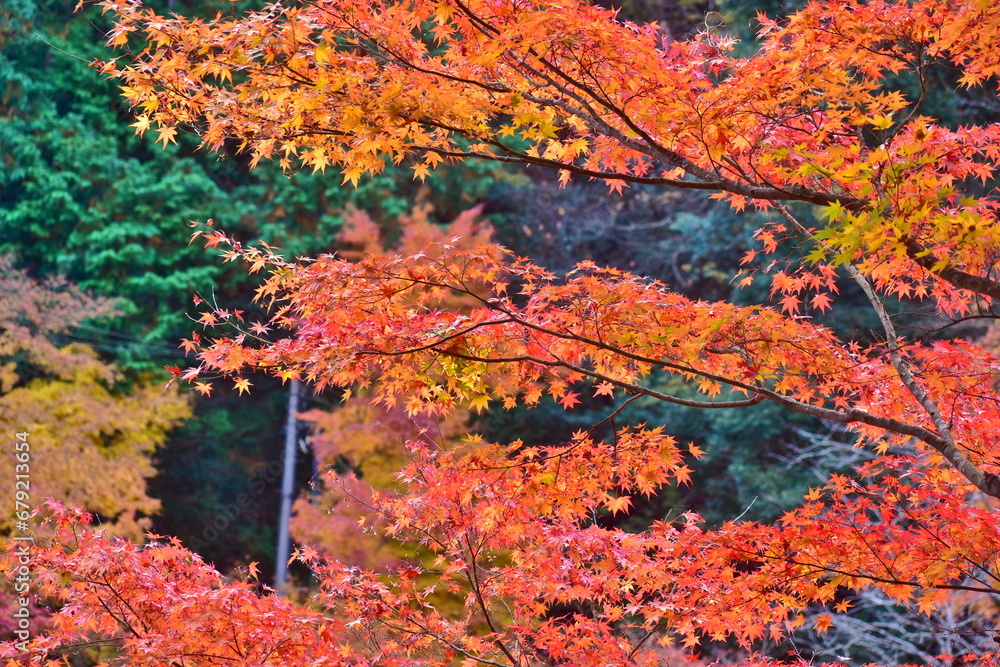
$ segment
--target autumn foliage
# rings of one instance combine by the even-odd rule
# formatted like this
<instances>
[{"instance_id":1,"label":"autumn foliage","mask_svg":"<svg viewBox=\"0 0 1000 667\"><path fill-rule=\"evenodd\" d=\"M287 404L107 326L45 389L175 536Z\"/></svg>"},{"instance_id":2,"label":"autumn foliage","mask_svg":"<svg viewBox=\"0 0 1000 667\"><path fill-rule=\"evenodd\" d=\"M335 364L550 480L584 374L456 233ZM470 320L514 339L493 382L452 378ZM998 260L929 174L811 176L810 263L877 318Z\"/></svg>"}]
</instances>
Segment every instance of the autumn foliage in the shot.
<instances>
[{"instance_id":1,"label":"autumn foliage","mask_svg":"<svg viewBox=\"0 0 1000 667\"><path fill-rule=\"evenodd\" d=\"M69 334L86 321L114 313L114 303L87 294L63 280L36 281L15 266L10 258L0 256L0 429L9 434L30 432L35 456L30 467L30 495L39 501L49 496L97 514L107 530L140 541L160 503L147 494L147 482L155 472L152 461L154 450L165 441L166 434L191 414L187 400L149 380L124 389L119 370L99 358L95 350L82 343L58 344L52 339ZM10 499L15 497L15 478L10 476L0 481L0 488ZM10 447L4 454L13 471L15 452ZM10 533L13 522L0 521L0 533Z\"/></svg>"},{"instance_id":2,"label":"autumn foliage","mask_svg":"<svg viewBox=\"0 0 1000 667\"><path fill-rule=\"evenodd\" d=\"M404 487L395 476L408 460L407 441L418 441L453 446L463 440L469 431L469 412L461 408L440 419L433 416L408 414L402 405L388 406L372 404L371 396L363 394L347 398L334 410L312 409L301 417L312 424L310 443L319 472L311 482L314 493L296 500L290 528L292 537L345 564L375 569L399 564L404 557L416 557L412 545L404 545L364 526L362 521L370 512L373 490L400 490ZM400 217L391 227L395 241L390 251L408 254L430 247L432 251L450 239L468 249L489 242L492 228L481 220L476 209L464 212L445 227L429 221L429 206L417 206L409 213ZM345 213L343 227L337 239L347 248L341 255L350 259L360 259L368 254L385 252L383 238L387 232L362 211L350 210ZM457 293L447 300L449 308L469 309L476 301L474 297Z\"/></svg>"},{"instance_id":3,"label":"autumn foliage","mask_svg":"<svg viewBox=\"0 0 1000 667\"><path fill-rule=\"evenodd\" d=\"M951 328L965 317L990 317L1000 290L996 269L1000 241L995 180L1000 154L1000 124L948 128L920 111L928 76L938 67L958 73L958 87L997 87L1000 7L988 2L815 2L780 23L762 17L756 53L739 57L732 40L711 33L675 43L660 28L617 22L612 11L570 0L317 1L210 20L161 17L133 0L100 3L117 21L109 41L131 52L102 68L118 80L138 115L137 133L153 128L165 144L186 128L215 150L234 140L254 160L276 159L287 169L341 169L346 183L405 160L420 178L444 160L473 157L552 167L573 176L705 190L741 209L748 205L769 213L740 281L768 280L776 307L693 301L652 280L585 262L561 276L489 243L466 248L446 239L425 249L290 262L266 246L247 247L209 226L194 235L267 275L256 296L273 314L257 323L207 303L200 320L206 331L188 342L199 363L181 374L205 391L222 376L247 391L252 369L305 379L318 388L369 386L383 404L426 416L555 401L572 410L585 393L626 401L653 399L709 409L749 408L764 401L847 426L876 456L851 476L835 475L772 526L737 520L711 530L693 512L667 518L636 534L613 529L607 521L666 485L687 484L701 450L670 438L668 425L618 426L608 439L582 429L569 441L536 448L516 442L450 446L415 438L398 481L404 490L371 493L378 529L437 554L431 566L401 565L393 578L368 573L301 550L321 584L313 603L333 613L323 617L220 579L175 544L140 550L90 534L39 551L50 572L43 590L66 602L60 626L19 659L36 663L90 631L114 639L132 664L205 663L399 665L481 664L494 666L656 664L657 645L731 639L746 647L795 632L809 610L849 611L853 594L873 588L929 614L959 594L993 598L997 592L1000 397L996 390L1000 361ZM880 329L876 335L845 340L809 317L836 305L847 285L868 301ZM445 615L434 605L427 569L439 588L465 600L464 615ZM917 307L935 337L900 327L897 312ZM651 380L663 373L687 382L691 391L668 393ZM56 525L77 531L80 515L56 507ZM969 659L995 664L997 656L985 651ZM812 624L823 631L833 618L820 614Z\"/></svg>"}]
</instances>

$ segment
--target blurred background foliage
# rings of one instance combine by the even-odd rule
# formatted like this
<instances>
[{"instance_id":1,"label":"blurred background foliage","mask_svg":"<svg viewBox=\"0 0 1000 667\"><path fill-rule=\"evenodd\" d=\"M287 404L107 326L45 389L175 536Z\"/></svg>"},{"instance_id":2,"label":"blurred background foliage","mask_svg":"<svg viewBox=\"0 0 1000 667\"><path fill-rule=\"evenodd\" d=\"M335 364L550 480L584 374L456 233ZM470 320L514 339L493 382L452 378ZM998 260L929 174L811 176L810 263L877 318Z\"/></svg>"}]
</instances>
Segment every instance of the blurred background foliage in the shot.
<instances>
[{"instance_id":1,"label":"blurred background foliage","mask_svg":"<svg viewBox=\"0 0 1000 667\"><path fill-rule=\"evenodd\" d=\"M0 308L12 312L7 324L0 318L0 422L22 420L33 403L31 428L62 445L62 455L81 463L53 473L53 493L89 506L134 537L144 528L179 537L224 571L255 560L266 573L273 565L287 390L261 376L249 397L222 390L212 397L163 395L164 366L186 364L176 345L196 327L189 317L192 294L252 312L253 277L196 245L189 245L189 221L209 220L244 241L263 240L294 256L359 248L359 234L343 236L345 219L364 217L381 247L394 247L417 222L430 226L451 223L471 209L490 225L495 240L558 272L586 259L651 276L694 298L759 304L769 295L766 283L738 290L730 281L766 214L738 215L699 194L636 186L611 196L604 184L577 180L560 189L555 174L475 162L442 167L421 184L405 166L363 179L358 188L342 187L337 174L285 174L269 163L250 171L243 155L206 153L190 135L165 150L135 136L115 85L103 80L87 63L111 56L101 43L107 24L93 7L74 13L75 0L5 0L0 7L0 254L9 257L1 269L30 282L61 276L93 297L65 285L52 288L75 299L74 316L56 326L35 328L33 341L77 361L46 366L17 345L3 346L4 326L24 320L30 299L0 293ZM741 411L701 411L637 399L617 419L615 424L661 423L682 442L692 442L706 451L690 486L666 490L625 517L600 519L633 530L693 508L714 525L732 517L772 522L831 471L854 465L863 457L843 432L765 404ZM296 479L303 492L294 526L297 537L330 544L330 551L370 567L394 562L407 554L347 528L342 492L316 476L317 470L356 475L364 486L385 488L399 459L399 442L416 427L396 413L376 413L354 401L341 407L336 394L309 398L318 464L302 456ZM752 38L757 11L780 17L798 4L779 0L622 0L621 19L658 22L676 39L709 29ZM550 444L601 421L615 406L604 396L567 412L552 403L533 410L495 411L458 420L492 440L524 439L527 445ZM957 92L950 72L935 72L925 112L951 125L999 117L995 99L975 90ZM103 481L87 448L123 463L118 505L96 497L95 481ZM206 15L245 8L249 3L214 0L153 0L160 11ZM846 336L864 337L874 324L864 308L844 307L821 319ZM208 530L242 492L252 499L222 530ZM92 423L64 411L120 415L123 422ZM47 422L78 425L90 439L43 426ZM898 79L886 85L910 89L916 82ZM64 477L76 474L81 479L75 492ZM438 428L455 438L454 420ZM43 409L61 402L63 414Z\"/></svg>"}]
</instances>

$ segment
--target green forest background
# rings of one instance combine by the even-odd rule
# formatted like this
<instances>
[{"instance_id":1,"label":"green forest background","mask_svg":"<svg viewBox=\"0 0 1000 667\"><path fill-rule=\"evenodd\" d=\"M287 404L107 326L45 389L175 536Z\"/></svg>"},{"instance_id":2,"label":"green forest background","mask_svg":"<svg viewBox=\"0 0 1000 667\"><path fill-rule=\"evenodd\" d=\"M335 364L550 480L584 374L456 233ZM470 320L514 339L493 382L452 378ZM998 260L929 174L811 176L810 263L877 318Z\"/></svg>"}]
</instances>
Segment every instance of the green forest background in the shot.
<instances>
[{"instance_id":1,"label":"green forest background","mask_svg":"<svg viewBox=\"0 0 1000 667\"><path fill-rule=\"evenodd\" d=\"M132 119L114 84L102 79L88 62L114 56L101 42L108 25L95 8L74 11L74 0L5 0L0 8L0 254L8 280L0 284L0 426L7 435L21 429L51 436L52 480L48 488L76 496L108 526L137 538L145 529L182 539L225 573L257 560L264 572L273 571L280 484L274 472L283 444L288 388L261 376L248 396L224 389L207 398L182 387L179 395L164 392L168 367L189 364L177 345L194 330L192 295L252 312L253 280L240 265L223 264L214 252L189 244L189 222L210 220L243 241L263 240L294 256L343 250L342 226L353 210L366 213L390 246L401 231L401 217L420 205L433 223L446 224L476 205L499 242L558 272L585 258L656 278L691 297L749 303L767 298L763 290L737 290L729 281L761 220L758 213L739 216L699 195L638 186L612 196L603 184L578 181L559 189L555 174L471 162L442 168L420 184L407 168L389 169L351 189L335 173L286 175L267 163L251 171L243 155L202 151L191 136L163 149L133 135ZM618 421L662 423L683 442L692 441L707 452L689 487L669 490L621 520L622 527L639 529L651 522L693 508L713 524L735 516L771 522L832 471L858 463L861 456L843 432L767 404L744 410L703 412L637 400ZM658 21L677 39L701 30L725 30L750 38L757 10L775 17L795 8L792 2L630 0L620 10L629 21ZM460 426L480 430L489 439L551 444L603 419L611 404L596 400L568 412L553 405L534 411L489 412ZM958 97L949 81L941 79L924 112L955 124L1000 117L984 98ZM301 455L296 484L304 498L318 492L317 472L328 465L354 469L364 476L385 475L391 456L376 466L341 454L333 460ZM909 630L913 640L892 655L901 662L935 649L902 610L889 612L872 601L868 631L879 633L876 615ZM155 0L156 9L187 15L237 11L248 4L205 0ZM849 307L835 311L826 324L859 338L874 324ZM204 531L242 492L253 501L210 540ZM339 394L307 395L303 409L329 413L339 406ZM40 287L58 275L92 295L91 300L63 284L50 291L76 303L77 313ZM846 651L860 659L879 656L871 646L825 646L819 638L809 651ZM353 429L329 427L339 438L364 437L363 427L372 414L359 411ZM296 585L309 586L308 573L296 572ZM100 458L85 464L83 451L97 452Z\"/></svg>"}]
</instances>

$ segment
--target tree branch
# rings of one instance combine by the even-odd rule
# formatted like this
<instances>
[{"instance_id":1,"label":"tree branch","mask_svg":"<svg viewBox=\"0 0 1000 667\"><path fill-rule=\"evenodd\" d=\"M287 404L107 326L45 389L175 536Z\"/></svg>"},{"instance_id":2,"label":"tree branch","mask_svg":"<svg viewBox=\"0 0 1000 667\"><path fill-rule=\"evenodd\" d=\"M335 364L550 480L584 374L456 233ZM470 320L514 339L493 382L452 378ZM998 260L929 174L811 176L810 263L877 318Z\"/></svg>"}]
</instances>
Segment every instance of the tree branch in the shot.
<instances>
[{"instance_id":1,"label":"tree branch","mask_svg":"<svg viewBox=\"0 0 1000 667\"><path fill-rule=\"evenodd\" d=\"M890 362L904 386L929 415L938 433L932 440L921 438L940 453L964 476L979 489L991 496L1000 497L1000 477L980 469L957 448L949 426L945 420L936 404L914 377L908 365L902 358L899 351L898 338L895 328L882 302L868 279L852 264L848 262L843 265L850 278L861 288L872 306L886 335L886 344L889 355ZM783 204L776 203L774 208L800 233L809 238L813 238L809 232L788 210Z\"/></svg>"}]
</instances>

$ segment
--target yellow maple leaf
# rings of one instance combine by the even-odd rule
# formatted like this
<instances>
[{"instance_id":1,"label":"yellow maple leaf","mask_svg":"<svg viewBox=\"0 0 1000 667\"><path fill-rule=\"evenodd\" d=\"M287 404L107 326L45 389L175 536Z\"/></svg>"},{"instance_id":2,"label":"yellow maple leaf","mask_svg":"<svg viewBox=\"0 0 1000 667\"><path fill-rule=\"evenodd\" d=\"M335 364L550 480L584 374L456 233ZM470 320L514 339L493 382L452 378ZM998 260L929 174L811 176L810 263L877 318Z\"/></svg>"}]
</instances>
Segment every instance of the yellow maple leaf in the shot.
<instances>
[{"instance_id":1,"label":"yellow maple leaf","mask_svg":"<svg viewBox=\"0 0 1000 667\"><path fill-rule=\"evenodd\" d=\"M893 122L891 117L887 115L881 115L870 119L870 123L877 129L883 130L887 129L893 125Z\"/></svg>"},{"instance_id":2,"label":"yellow maple leaf","mask_svg":"<svg viewBox=\"0 0 1000 667\"><path fill-rule=\"evenodd\" d=\"M488 406L489 400L489 396L485 394L480 394L471 399L470 404L470 409L477 411L484 411Z\"/></svg>"},{"instance_id":3,"label":"yellow maple leaf","mask_svg":"<svg viewBox=\"0 0 1000 667\"><path fill-rule=\"evenodd\" d=\"M306 161L313 167L313 174L317 171L325 173L325 169L330 163L324 148L318 146L311 154Z\"/></svg>"},{"instance_id":4,"label":"yellow maple leaf","mask_svg":"<svg viewBox=\"0 0 1000 667\"><path fill-rule=\"evenodd\" d=\"M428 165L422 163L414 166L412 168L414 172L414 178L419 180L423 182L430 172Z\"/></svg>"},{"instance_id":5,"label":"yellow maple leaf","mask_svg":"<svg viewBox=\"0 0 1000 667\"><path fill-rule=\"evenodd\" d=\"M166 147L168 143L176 143L175 137L177 133L177 129L175 127L165 126L157 129L158 136L157 143L162 142L164 147Z\"/></svg>"},{"instance_id":6,"label":"yellow maple leaf","mask_svg":"<svg viewBox=\"0 0 1000 667\"><path fill-rule=\"evenodd\" d=\"M150 128L151 120L148 114L142 114L137 119L137 121L129 126L135 128L135 135L142 136Z\"/></svg>"}]
</instances>

